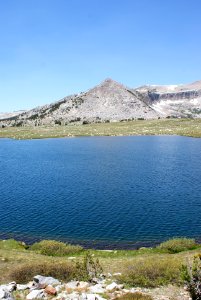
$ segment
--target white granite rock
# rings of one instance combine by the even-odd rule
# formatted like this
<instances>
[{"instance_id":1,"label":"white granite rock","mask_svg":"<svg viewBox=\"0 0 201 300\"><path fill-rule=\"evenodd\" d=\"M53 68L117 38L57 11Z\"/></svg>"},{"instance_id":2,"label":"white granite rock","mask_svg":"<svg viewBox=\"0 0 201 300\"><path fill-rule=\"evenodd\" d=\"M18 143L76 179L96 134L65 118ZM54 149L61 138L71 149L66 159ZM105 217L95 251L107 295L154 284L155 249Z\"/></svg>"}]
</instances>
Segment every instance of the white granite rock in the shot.
<instances>
[{"instance_id":1,"label":"white granite rock","mask_svg":"<svg viewBox=\"0 0 201 300\"><path fill-rule=\"evenodd\" d=\"M12 291L16 290L17 286L16 282L12 282L4 285L0 285L0 289L4 290L8 292L12 292Z\"/></svg>"},{"instance_id":2,"label":"white granite rock","mask_svg":"<svg viewBox=\"0 0 201 300\"><path fill-rule=\"evenodd\" d=\"M23 284L17 284L17 289L18 291L22 291L30 288L30 286L26 284L27 285Z\"/></svg>"},{"instance_id":3,"label":"white granite rock","mask_svg":"<svg viewBox=\"0 0 201 300\"><path fill-rule=\"evenodd\" d=\"M80 281L78 284L78 288L83 289L87 289L89 287L89 283L88 282Z\"/></svg>"},{"instance_id":4,"label":"white granite rock","mask_svg":"<svg viewBox=\"0 0 201 300\"><path fill-rule=\"evenodd\" d=\"M97 284L93 286L90 286L89 289L90 293L96 293L94 294L99 293L104 293L105 291L105 290L102 286L101 284Z\"/></svg>"},{"instance_id":5,"label":"white granite rock","mask_svg":"<svg viewBox=\"0 0 201 300\"><path fill-rule=\"evenodd\" d=\"M68 282L65 286L66 288L71 289L73 290L77 288L79 284L79 281L70 281L72 282Z\"/></svg>"},{"instance_id":6,"label":"white granite rock","mask_svg":"<svg viewBox=\"0 0 201 300\"><path fill-rule=\"evenodd\" d=\"M48 285L52 285L53 286L61 284L60 281L52 277L47 277L39 275L35 275L37 276L34 276L33 280L35 284L35 286L37 286L39 288L44 288Z\"/></svg>"},{"instance_id":7,"label":"white granite rock","mask_svg":"<svg viewBox=\"0 0 201 300\"><path fill-rule=\"evenodd\" d=\"M37 299L41 299L45 297L44 291L43 289L37 290L36 290L37 289L33 290L27 295L26 299L29 300Z\"/></svg>"},{"instance_id":8,"label":"white granite rock","mask_svg":"<svg viewBox=\"0 0 201 300\"><path fill-rule=\"evenodd\" d=\"M119 289L121 288L116 284L118 283L113 282L112 283L106 286L106 290L109 292L112 292Z\"/></svg>"},{"instance_id":9,"label":"white granite rock","mask_svg":"<svg viewBox=\"0 0 201 300\"><path fill-rule=\"evenodd\" d=\"M0 289L0 299L3 299L6 293L4 290Z\"/></svg>"}]
</instances>

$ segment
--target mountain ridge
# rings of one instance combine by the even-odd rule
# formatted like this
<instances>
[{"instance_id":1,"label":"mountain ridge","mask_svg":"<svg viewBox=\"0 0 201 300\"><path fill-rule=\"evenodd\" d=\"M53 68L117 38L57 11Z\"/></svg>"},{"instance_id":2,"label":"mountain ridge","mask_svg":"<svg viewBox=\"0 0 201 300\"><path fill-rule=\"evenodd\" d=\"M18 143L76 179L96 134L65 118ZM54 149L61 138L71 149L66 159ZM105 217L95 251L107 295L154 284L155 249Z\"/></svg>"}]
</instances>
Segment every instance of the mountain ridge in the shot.
<instances>
[{"instance_id":1,"label":"mountain ridge","mask_svg":"<svg viewBox=\"0 0 201 300\"><path fill-rule=\"evenodd\" d=\"M201 118L201 81L196 81L192 83L184 85L145 85L135 88L130 88L108 77L98 85L84 92L65 97L58 101L31 109L27 111L17 112L5 115L0 114L0 125L5 127L8 126L19 126L60 125L66 125L70 123L80 123L84 124L91 123L110 122L143 119L154 119L171 117L180 118L187 118L185 117L197 118Z\"/></svg>"}]
</instances>

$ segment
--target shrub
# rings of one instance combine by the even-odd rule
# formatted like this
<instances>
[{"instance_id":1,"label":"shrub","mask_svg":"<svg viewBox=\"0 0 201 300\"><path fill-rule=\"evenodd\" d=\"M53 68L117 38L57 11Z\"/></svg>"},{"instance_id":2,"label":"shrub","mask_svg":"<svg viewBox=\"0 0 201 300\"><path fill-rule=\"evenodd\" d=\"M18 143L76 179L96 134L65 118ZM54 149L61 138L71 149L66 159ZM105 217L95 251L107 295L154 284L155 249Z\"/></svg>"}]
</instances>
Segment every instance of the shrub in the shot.
<instances>
[{"instance_id":1,"label":"shrub","mask_svg":"<svg viewBox=\"0 0 201 300\"><path fill-rule=\"evenodd\" d=\"M183 277L187 284L189 292L190 292L192 299L193 300L197 300L201 299L201 254L194 256L193 263L191 264L186 265L182 267L183 274L182 272Z\"/></svg>"},{"instance_id":2,"label":"shrub","mask_svg":"<svg viewBox=\"0 0 201 300\"><path fill-rule=\"evenodd\" d=\"M179 260L172 257L165 257L161 255L160 257L158 256L141 258L132 263L127 264L125 269L122 275L118 277L119 281L126 284L133 286L154 287L171 283L172 284L180 284L182 280L181 279L181 267L182 263Z\"/></svg>"},{"instance_id":3,"label":"shrub","mask_svg":"<svg viewBox=\"0 0 201 300\"><path fill-rule=\"evenodd\" d=\"M75 279L80 281L82 280L86 281L91 279L95 276L99 276L102 272L102 268L100 265L99 261L92 258L91 254L87 252L85 256L80 260L75 263L73 262L57 262L59 261L51 262L44 262L42 263L34 262L27 264L18 265L11 270L8 275L9 280L15 281L19 283L23 283L32 280L35 275L39 274L45 276L51 276L56 278L60 280L69 281Z\"/></svg>"},{"instance_id":4,"label":"shrub","mask_svg":"<svg viewBox=\"0 0 201 300\"><path fill-rule=\"evenodd\" d=\"M43 240L39 242L34 244L31 246L31 250L37 251L41 254L51 256L63 256L67 255L74 254L81 252L83 249L81 246L77 245L66 244L62 242L51 240Z\"/></svg>"},{"instance_id":5,"label":"shrub","mask_svg":"<svg viewBox=\"0 0 201 300\"><path fill-rule=\"evenodd\" d=\"M161 243L158 247L160 249L165 251L169 253L177 253L183 251L195 249L197 246L195 239L179 238L174 238L176 239L171 239L165 242Z\"/></svg>"},{"instance_id":6,"label":"shrub","mask_svg":"<svg viewBox=\"0 0 201 300\"><path fill-rule=\"evenodd\" d=\"M25 243L17 241L13 239L10 239L6 240L0 240L0 249L9 250L14 250L12 249L16 250L14 249L19 250L25 250L27 247Z\"/></svg>"},{"instance_id":7,"label":"shrub","mask_svg":"<svg viewBox=\"0 0 201 300\"><path fill-rule=\"evenodd\" d=\"M129 293L115 299L116 300L153 300L153 298L151 296L147 295L137 292L135 293Z\"/></svg>"},{"instance_id":8,"label":"shrub","mask_svg":"<svg viewBox=\"0 0 201 300\"><path fill-rule=\"evenodd\" d=\"M33 263L20 265L16 267L13 268L8 275L9 279L13 281L15 281L19 283L25 283L33 279L34 276L38 274L45 276L51 276L56 278L60 280L64 280L68 281L73 279L76 273L76 269L75 265L69 262L61 263L56 262L54 263L38 263L37 262Z\"/></svg>"},{"instance_id":9,"label":"shrub","mask_svg":"<svg viewBox=\"0 0 201 300\"><path fill-rule=\"evenodd\" d=\"M76 269L77 271L76 276L77 280L78 278L82 278L83 280L88 281L95 277L98 277L103 271L102 267L100 264L98 259L94 259L90 253L91 252L86 252L86 253L82 261L77 261L76 264Z\"/></svg>"}]
</instances>

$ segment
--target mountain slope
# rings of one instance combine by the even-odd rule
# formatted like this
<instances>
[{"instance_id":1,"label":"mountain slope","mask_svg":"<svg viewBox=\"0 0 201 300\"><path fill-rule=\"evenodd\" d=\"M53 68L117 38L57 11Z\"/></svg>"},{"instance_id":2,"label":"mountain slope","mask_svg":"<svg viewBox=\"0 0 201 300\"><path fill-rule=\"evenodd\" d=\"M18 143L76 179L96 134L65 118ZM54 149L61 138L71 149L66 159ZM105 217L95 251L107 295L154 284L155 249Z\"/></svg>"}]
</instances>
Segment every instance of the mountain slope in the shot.
<instances>
[{"instance_id":1,"label":"mountain slope","mask_svg":"<svg viewBox=\"0 0 201 300\"><path fill-rule=\"evenodd\" d=\"M201 118L201 81L197 81L191 84L183 85L156 86L145 86L135 89L143 98L144 101L163 117L171 116L176 117L186 117Z\"/></svg>"},{"instance_id":2,"label":"mountain slope","mask_svg":"<svg viewBox=\"0 0 201 300\"><path fill-rule=\"evenodd\" d=\"M77 122L83 124L95 122L108 122L139 119L155 119L169 117L188 117L199 118L201 115L201 80L187 85L156 86L147 85L133 89L128 88L121 84L110 79L107 79L99 85L83 93L66 97L54 103L36 108L16 115L11 115L0 119L1 126L19 126L28 125L33 126L49 124L51 125L58 124L67 124Z\"/></svg>"},{"instance_id":3,"label":"mountain slope","mask_svg":"<svg viewBox=\"0 0 201 300\"><path fill-rule=\"evenodd\" d=\"M92 89L84 93L77 95L72 95L52 104L39 107L16 116L16 118L8 119L5 123L12 126L52 124L66 124L74 122L79 122L83 123L92 122L99 122L116 121L141 118L150 119L158 118L159 114L152 109L147 103L143 102L137 93L128 89L122 85L110 79L106 79L104 82Z\"/></svg>"},{"instance_id":4,"label":"mountain slope","mask_svg":"<svg viewBox=\"0 0 201 300\"><path fill-rule=\"evenodd\" d=\"M5 113L0 113L0 120L12 118L17 116L18 115L19 115L25 112L26 111L15 111L17 112Z\"/></svg>"}]
</instances>

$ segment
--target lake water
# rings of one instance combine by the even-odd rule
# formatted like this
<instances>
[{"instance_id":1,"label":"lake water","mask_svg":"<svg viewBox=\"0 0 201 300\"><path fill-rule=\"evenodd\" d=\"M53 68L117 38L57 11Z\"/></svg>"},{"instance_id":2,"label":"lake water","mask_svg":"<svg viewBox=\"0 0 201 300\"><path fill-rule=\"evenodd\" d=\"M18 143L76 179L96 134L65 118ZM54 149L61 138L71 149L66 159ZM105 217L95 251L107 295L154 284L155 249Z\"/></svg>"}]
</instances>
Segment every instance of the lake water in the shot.
<instances>
[{"instance_id":1,"label":"lake water","mask_svg":"<svg viewBox=\"0 0 201 300\"><path fill-rule=\"evenodd\" d=\"M40 239L55 239L77 243L90 247L103 248L134 248L142 246L149 246L173 236L181 236L194 237L201 241L201 139L173 136L139 136L135 137L93 137L16 141L18 140L0 139L0 238L12 237L30 242Z\"/></svg>"}]
</instances>

